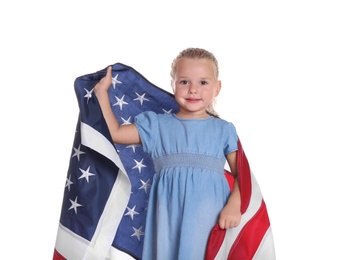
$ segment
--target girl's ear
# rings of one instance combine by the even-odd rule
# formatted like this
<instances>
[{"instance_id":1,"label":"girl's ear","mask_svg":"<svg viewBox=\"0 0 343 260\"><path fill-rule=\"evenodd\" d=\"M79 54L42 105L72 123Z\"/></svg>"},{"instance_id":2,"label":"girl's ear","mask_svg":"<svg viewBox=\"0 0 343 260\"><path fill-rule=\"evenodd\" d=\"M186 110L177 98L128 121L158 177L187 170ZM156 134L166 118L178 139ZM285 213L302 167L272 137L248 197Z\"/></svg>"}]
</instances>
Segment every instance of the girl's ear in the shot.
<instances>
[{"instance_id":1,"label":"girl's ear","mask_svg":"<svg viewBox=\"0 0 343 260\"><path fill-rule=\"evenodd\" d=\"M217 83L217 88L215 94L216 98L220 92L221 88L221 82L219 79Z\"/></svg>"}]
</instances>

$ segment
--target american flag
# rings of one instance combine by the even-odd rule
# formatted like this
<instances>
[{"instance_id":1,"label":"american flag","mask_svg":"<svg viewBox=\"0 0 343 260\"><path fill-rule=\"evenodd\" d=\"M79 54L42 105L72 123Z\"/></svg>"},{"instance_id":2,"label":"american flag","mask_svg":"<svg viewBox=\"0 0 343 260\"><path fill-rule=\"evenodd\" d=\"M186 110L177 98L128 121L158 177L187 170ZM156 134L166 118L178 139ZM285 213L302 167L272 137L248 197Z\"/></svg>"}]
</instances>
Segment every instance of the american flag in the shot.
<instances>
[{"instance_id":1,"label":"american flag","mask_svg":"<svg viewBox=\"0 0 343 260\"><path fill-rule=\"evenodd\" d=\"M54 253L53 260L96 260L100 259L117 260L124 260L141 259L144 237L146 212L152 178L154 173L152 161L143 151L141 145L121 145L113 144L99 105L93 91L94 86L106 73L106 68L98 72L78 77L74 85L80 111L75 134L64 190L64 194ZM235 232L219 230L216 226L212 231L207 251L207 259L253 259L265 243L271 253L264 260L273 259L274 247L267 212L257 184L249 170L249 177L241 175L242 209L244 213L240 227ZM159 113L176 113L178 108L172 94L154 85L134 69L121 63L112 64L112 85L109 90L109 94L113 112L120 124L131 124L136 115L147 110ZM239 156L238 166L245 169L249 168L245 156ZM249 223L258 215L263 215L263 225L258 222L251 228ZM250 208L256 209L254 197L256 193L260 198L260 209L253 213ZM251 231L256 242L253 246L246 242L246 237L251 236ZM241 155L243 151L240 145Z\"/></svg>"}]
</instances>

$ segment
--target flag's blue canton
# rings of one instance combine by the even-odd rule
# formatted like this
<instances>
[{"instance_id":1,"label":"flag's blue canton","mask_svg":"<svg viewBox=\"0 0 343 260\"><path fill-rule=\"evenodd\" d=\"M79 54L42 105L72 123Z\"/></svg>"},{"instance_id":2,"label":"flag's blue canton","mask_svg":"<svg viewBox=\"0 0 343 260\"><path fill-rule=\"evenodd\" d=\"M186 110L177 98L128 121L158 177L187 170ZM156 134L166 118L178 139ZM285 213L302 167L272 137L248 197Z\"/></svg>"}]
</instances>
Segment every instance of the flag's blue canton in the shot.
<instances>
[{"instance_id":1,"label":"flag's blue canton","mask_svg":"<svg viewBox=\"0 0 343 260\"><path fill-rule=\"evenodd\" d=\"M93 150L81 145L80 128L80 122L86 123L104 135L107 139L111 140L109 132L101 113L99 105L93 92L93 87L106 73L106 69L95 73L79 77L75 81L75 89L80 109L80 114L71 155L66 184L60 222L69 229L90 241L95 231L97 224L117 176L118 168L108 159ZM144 236L146 212L150 188L154 173L152 161L144 152L140 145L116 145L116 148L130 179L132 187L130 199L113 242L113 246L128 253L137 259L141 258ZM175 113L178 107L172 95L152 84L132 68L118 63L112 66L112 85L109 90L110 100L114 114L120 124L133 123L134 117L143 111L149 110L158 113Z\"/></svg>"}]
</instances>

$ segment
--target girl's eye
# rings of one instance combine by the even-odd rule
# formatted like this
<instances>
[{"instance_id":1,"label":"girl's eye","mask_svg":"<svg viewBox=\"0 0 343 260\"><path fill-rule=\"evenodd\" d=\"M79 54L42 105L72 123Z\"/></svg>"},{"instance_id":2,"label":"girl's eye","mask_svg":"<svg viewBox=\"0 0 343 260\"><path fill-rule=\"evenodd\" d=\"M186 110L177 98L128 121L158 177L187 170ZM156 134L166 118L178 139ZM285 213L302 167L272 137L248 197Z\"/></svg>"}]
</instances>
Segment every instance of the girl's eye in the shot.
<instances>
[{"instance_id":1,"label":"girl's eye","mask_svg":"<svg viewBox=\"0 0 343 260\"><path fill-rule=\"evenodd\" d=\"M182 85L187 85L188 83L189 82L185 80L181 80L180 83Z\"/></svg>"},{"instance_id":2,"label":"girl's eye","mask_svg":"<svg viewBox=\"0 0 343 260\"><path fill-rule=\"evenodd\" d=\"M208 84L207 81L200 81L200 85L207 85Z\"/></svg>"}]
</instances>

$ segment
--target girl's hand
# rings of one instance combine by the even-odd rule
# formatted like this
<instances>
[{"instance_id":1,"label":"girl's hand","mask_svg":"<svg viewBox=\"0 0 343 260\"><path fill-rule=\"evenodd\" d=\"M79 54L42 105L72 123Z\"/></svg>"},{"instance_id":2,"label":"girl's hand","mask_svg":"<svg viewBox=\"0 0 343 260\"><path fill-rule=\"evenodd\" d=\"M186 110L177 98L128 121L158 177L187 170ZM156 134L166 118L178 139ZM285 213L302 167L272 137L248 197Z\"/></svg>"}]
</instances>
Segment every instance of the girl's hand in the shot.
<instances>
[{"instance_id":1,"label":"girl's hand","mask_svg":"<svg viewBox=\"0 0 343 260\"><path fill-rule=\"evenodd\" d=\"M241 204L229 199L228 203L226 205L222 210L219 217L219 226L221 229L225 229L237 227L239 225L241 218L240 205Z\"/></svg>"},{"instance_id":2,"label":"girl's hand","mask_svg":"<svg viewBox=\"0 0 343 260\"><path fill-rule=\"evenodd\" d=\"M106 95L109 88L112 83L112 68L110 65L107 69L105 77L104 77L96 84L94 88L94 94L95 92L96 96L101 95L101 93L106 93Z\"/></svg>"}]
</instances>

